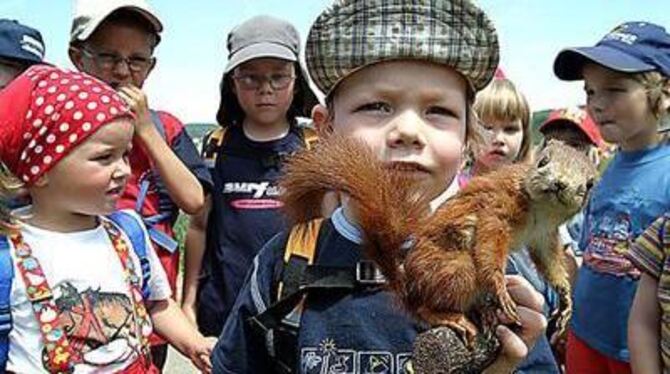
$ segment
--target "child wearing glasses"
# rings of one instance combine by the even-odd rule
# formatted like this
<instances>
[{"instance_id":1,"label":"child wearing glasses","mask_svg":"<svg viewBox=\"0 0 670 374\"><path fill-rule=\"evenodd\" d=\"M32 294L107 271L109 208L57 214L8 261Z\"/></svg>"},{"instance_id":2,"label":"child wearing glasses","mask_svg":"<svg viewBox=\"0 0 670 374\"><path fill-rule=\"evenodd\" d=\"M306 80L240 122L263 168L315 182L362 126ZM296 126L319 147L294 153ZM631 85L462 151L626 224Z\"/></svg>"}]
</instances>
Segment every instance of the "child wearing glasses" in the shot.
<instances>
[{"instance_id":1,"label":"child wearing glasses","mask_svg":"<svg viewBox=\"0 0 670 374\"><path fill-rule=\"evenodd\" d=\"M192 219L186 242L187 251L185 271L183 308L204 334L218 336L253 260L259 249L283 227L277 183L285 157L308 145L317 138L312 130L298 123L298 117L308 117L317 101L307 82L307 76L298 58L300 45L299 34L292 25L282 20L267 16L256 16L233 29L227 38L228 60L221 83L221 101L217 116L217 120L221 128L214 131L204 142L204 159L209 163L214 185L213 192L207 201L205 211Z\"/></svg>"},{"instance_id":2,"label":"child wearing glasses","mask_svg":"<svg viewBox=\"0 0 670 374\"><path fill-rule=\"evenodd\" d=\"M78 70L92 75L113 87L130 107L136 118L132 151L129 158L132 172L123 195L119 201L118 208L135 209L143 218L174 295L179 265L179 254L172 227L180 210L193 215L204 207L205 192L211 188L210 176L196 149L180 121L166 112L149 110L148 99L141 88L156 64L153 52L159 42L163 24L144 0L81 0L76 3L72 26L69 53L71 60ZM151 340L154 361L159 368L163 366L166 358L167 346L161 338L154 336Z\"/></svg>"}]
</instances>

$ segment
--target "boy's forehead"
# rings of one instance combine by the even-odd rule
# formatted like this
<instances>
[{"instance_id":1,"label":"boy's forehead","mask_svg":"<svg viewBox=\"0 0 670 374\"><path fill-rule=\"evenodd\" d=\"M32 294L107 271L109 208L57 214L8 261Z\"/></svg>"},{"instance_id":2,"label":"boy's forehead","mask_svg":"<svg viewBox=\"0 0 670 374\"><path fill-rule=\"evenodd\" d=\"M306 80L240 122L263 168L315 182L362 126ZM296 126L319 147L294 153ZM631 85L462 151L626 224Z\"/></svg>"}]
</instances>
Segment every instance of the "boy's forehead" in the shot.
<instances>
[{"instance_id":1,"label":"boy's forehead","mask_svg":"<svg viewBox=\"0 0 670 374\"><path fill-rule=\"evenodd\" d=\"M354 88L360 90L391 90L400 89L399 84L410 84L426 93L440 94L445 91L456 91L466 93L468 84L466 78L456 70L444 65L421 60L404 59L384 61L365 66L351 73L340 80L332 92L337 93Z\"/></svg>"},{"instance_id":2,"label":"boy's forehead","mask_svg":"<svg viewBox=\"0 0 670 374\"><path fill-rule=\"evenodd\" d=\"M152 50L154 46L155 35L139 25L133 25L125 23L119 23L112 21L103 21L95 30L87 40L86 42L91 44L109 49L126 49L132 46L136 48L139 41L142 49L147 49ZM132 30L142 37L133 39L132 44L127 38L127 34L122 32L125 30Z\"/></svg>"}]
</instances>

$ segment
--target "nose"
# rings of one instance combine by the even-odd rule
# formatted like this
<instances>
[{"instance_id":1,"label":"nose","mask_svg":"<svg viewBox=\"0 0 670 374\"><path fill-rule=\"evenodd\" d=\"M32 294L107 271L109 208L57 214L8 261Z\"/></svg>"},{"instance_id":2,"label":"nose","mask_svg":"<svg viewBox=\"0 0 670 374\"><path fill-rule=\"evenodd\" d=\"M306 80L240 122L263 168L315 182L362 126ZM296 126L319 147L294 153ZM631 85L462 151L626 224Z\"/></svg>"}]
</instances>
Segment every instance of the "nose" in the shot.
<instances>
[{"instance_id":1,"label":"nose","mask_svg":"<svg viewBox=\"0 0 670 374\"><path fill-rule=\"evenodd\" d=\"M491 130L493 131L492 139L492 143L493 145L502 146L505 144L503 131L500 129Z\"/></svg>"},{"instance_id":2,"label":"nose","mask_svg":"<svg viewBox=\"0 0 670 374\"><path fill-rule=\"evenodd\" d=\"M264 78L260 80L259 85L257 92L263 94L268 94L274 92L274 90L268 77L262 77Z\"/></svg>"},{"instance_id":3,"label":"nose","mask_svg":"<svg viewBox=\"0 0 670 374\"><path fill-rule=\"evenodd\" d=\"M564 182L560 181L554 181L552 185L554 191L559 192L564 190L568 187L567 186Z\"/></svg>"},{"instance_id":4,"label":"nose","mask_svg":"<svg viewBox=\"0 0 670 374\"><path fill-rule=\"evenodd\" d=\"M114 66L113 71L114 75L119 79L124 80L122 79L127 79L131 74L130 67L129 69L128 61L124 59L124 60L117 61Z\"/></svg>"},{"instance_id":5,"label":"nose","mask_svg":"<svg viewBox=\"0 0 670 374\"><path fill-rule=\"evenodd\" d=\"M389 147L397 147L422 148L425 144L421 129L425 124L423 118L414 111L408 110L398 114L392 121L392 129L389 134Z\"/></svg>"},{"instance_id":6,"label":"nose","mask_svg":"<svg viewBox=\"0 0 670 374\"><path fill-rule=\"evenodd\" d=\"M122 157L116 162L116 166L111 177L116 180L123 180L127 179L130 175L131 170L128 159L127 157Z\"/></svg>"},{"instance_id":7,"label":"nose","mask_svg":"<svg viewBox=\"0 0 670 374\"><path fill-rule=\"evenodd\" d=\"M602 95L591 94L587 99L587 110L592 117L596 117L597 119L596 113L601 113L603 110L603 106L604 104Z\"/></svg>"}]
</instances>

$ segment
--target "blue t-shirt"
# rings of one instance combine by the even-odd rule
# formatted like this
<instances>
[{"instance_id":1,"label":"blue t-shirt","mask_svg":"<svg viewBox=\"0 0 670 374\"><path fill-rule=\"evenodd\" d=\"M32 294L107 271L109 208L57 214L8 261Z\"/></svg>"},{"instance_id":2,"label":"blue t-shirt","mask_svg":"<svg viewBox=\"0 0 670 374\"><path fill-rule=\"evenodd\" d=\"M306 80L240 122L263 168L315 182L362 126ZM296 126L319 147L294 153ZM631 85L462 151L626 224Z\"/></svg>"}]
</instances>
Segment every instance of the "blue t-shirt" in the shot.
<instances>
[{"instance_id":1,"label":"blue t-shirt","mask_svg":"<svg viewBox=\"0 0 670 374\"><path fill-rule=\"evenodd\" d=\"M574 310L572 320L573 333L594 349L612 358L627 362L630 358L627 342L627 323L640 273L624 255L636 237L659 216L670 208L670 154L670 146L659 146L639 151L617 153L602 176L601 180L593 190L584 213L584 222L579 246L584 254L583 264L580 269L574 292Z\"/></svg>"},{"instance_id":2,"label":"blue t-shirt","mask_svg":"<svg viewBox=\"0 0 670 374\"><path fill-rule=\"evenodd\" d=\"M425 327L417 323L404 313L395 296L380 288L362 288L354 291L337 293L309 293L302 317L296 355L300 373L409 373L407 366L411 357L414 339ZM227 321L212 355L213 371L217 373L266 373L273 372L274 365L269 357L265 340L252 330L246 319L266 310L273 299L270 295L277 290L273 283L277 278L278 267L281 263L287 240L287 234L280 234L271 240L261 251L255 259L243 287ZM347 221L339 208L329 220L324 221L319 234L315 263L325 266L352 267L362 258L361 236L359 230ZM546 339L534 347L527 361L522 364L519 372L538 373L557 373L555 363L551 357L551 352Z\"/></svg>"},{"instance_id":3,"label":"blue t-shirt","mask_svg":"<svg viewBox=\"0 0 670 374\"><path fill-rule=\"evenodd\" d=\"M266 242L283 229L285 225L280 211L279 190L277 182L281 172L280 168L285 156L303 148L301 129L292 128L286 136L278 140L263 142L253 141L246 136L240 126L234 126L227 129L224 141L211 172L214 185L211 196L212 206L208 220L205 254L202 263L202 270L198 293L197 314L198 325L203 334L218 336L221 330L254 257Z\"/></svg>"}]
</instances>

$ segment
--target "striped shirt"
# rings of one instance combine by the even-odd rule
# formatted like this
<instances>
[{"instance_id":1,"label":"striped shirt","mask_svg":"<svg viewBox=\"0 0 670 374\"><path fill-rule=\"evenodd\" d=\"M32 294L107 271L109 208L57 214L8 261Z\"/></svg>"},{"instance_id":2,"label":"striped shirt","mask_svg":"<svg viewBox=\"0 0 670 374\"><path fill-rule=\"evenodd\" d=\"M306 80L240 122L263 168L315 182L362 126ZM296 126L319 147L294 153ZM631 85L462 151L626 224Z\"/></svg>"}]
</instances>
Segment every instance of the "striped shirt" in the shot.
<instances>
[{"instance_id":1,"label":"striped shirt","mask_svg":"<svg viewBox=\"0 0 670 374\"><path fill-rule=\"evenodd\" d=\"M660 217L638 237L627 254L627 256L637 268L651 276L658 281L657 299L661 310L661 354L665 370L670 370L670 249L670 213L667 213Z\"/></svg>"}]
</instances>

